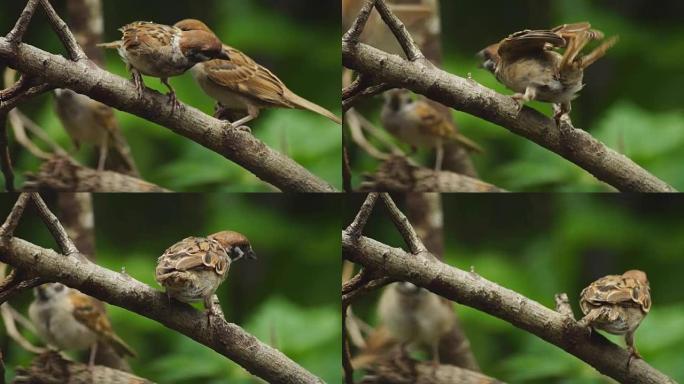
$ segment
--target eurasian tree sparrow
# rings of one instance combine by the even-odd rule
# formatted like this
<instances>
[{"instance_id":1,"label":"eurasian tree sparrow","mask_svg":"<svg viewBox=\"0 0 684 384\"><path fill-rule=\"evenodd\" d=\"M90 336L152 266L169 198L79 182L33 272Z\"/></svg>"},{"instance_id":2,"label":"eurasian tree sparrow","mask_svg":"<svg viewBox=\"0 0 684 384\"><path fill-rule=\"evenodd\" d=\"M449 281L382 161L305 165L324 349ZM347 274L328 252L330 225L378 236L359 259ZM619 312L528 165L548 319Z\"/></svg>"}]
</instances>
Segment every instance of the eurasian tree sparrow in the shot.
<instances>
[{"instance_id":1,"label":"eurasian tree sparrow","mask_svg":"<svg viewBox=\"0 0 684 384\"><path fill-rule=\"evenodd\" d=\"M621 275L609 275L596 280L581 292L580 303L581 310L586 315L578 322L585 326L619 335L625 335L625 340L632 357L641 358L634 343L634 334L641 322L650 310L652 304L651 300L649 282L645 273L639 270L630 270Z\"/></svg>"},{"instance_id":2,"label":"eurasian tree sparrow","mask_svg":"<svg viewBox=\"0 0 684 384\"><path fill-rule=\"evenodd\" d=\"M178 104L174 91L168 82L169 77L181 75L196 64L205 61L219 58L229 61L229 57L223 49L220 40L209 30L186 29L182 30L176 27L148 22L133 22L119 29L123 35L122 40L98 45L106 48L117 49L132 75L139 94L143 92L144 84L141 74L160 78L170 91L169 98L175 108Z\"/></svg>"},{"instance_id":3,"label":"eurasian tree sparrow","mask_svg":"<svg viewBox=\"0 0 684 384\"><path fill-rule=\"evenodd\" d=\"M483 61L482 66L494 74L497 80L516 93L512 96L521 108L526 101L535 100L557 104L554 118L560 126L560 118L571 111L571 102L583 87L583 71L605 54L607 50L617 43L619 37L612 37L603 42L588 55L581 55L581 51L590 41L604 39L603 33L597 30L593 30L587 21L573 24L565 24L549 30L526 30L514 33L497 43L489 46L477 54ZM560 48L565 48L562 54L555 50Z\"/></svg>"},{"instance_id":4,"label":"eurasian tree sparrow","mask_svg":"<svg viewBox=\"0 0 684 384\"><path fill-rule=\"evenodd\" d=\"M116 120L114 112L111 107L94 100L85 95L79 94L69 89L56 89L55 94L57 114L65 130L71 138L76 148L80 149L80 143L96 146L99 150L98 171L104 170L105 164L110 147L115 150L128 152L128 156L120 156L127 162L126 166L131 174L138 175L136 166L127 161L130 157L130 149L124 141Z\"/></svg>"},{"instance_id":5,"label":"eurasian tree sparrow","mask_svg":"<svg viewBox=\"0 0 684 384\"><path fill-rule=\"evenodd\" d=\"M205 237L188 237L169 247L159 258L155 273L157 282L163 287L168 295L182 302L190 303L202 300L209 316L213 315L212 308L212 297L218 287L227 277L230 264L244 257L255 260L255 254L247 238L242 234L232 231L222 231Z\"/></svg>"},{"instance_id":6,"label":"eurasian tree sparrow","mask_svg":"<svg viewBox=\"0 0 684 384\"><path fill-rule=\"evenodd\" d=\"M34 289L35 299L30 305L28 310L29 316L39 335L44 341L53 346L65 350L83 350L91 348L90 365L93 366L98 341L108 344L121 356L136 356L135 352L118 336L114 332L104 310L103 304L93 298L60 283L48 283Z\"/></svg>"},{"instance_id":7,"label":"eurasian tree sparrow","mask_svg":"<svg viewBox=\"0 0 684 384\"><path fill-rule=\"evenodd\" d=\"M223 45L223 49L229 56L230 60L221 59L205 61L192 68L191 72L203 90L227 109L246 111L247 116L232 123L233 127L238 127L258 117L260 110L266 108L291 108L308 110L319 114L341 125L341 119L328 110L313 103L297 95L286 87L280 79L270 71L257 63L244 53L227 45ZM204 31L209 34L214 34L205 24L198 20L187 19L174 24L183 31L194 30Z\"/></svg>"},{"instance_id":8,"label":"eurasian tree sparrow","mask_svg":"<svg viewBox=\"0 0 684 384\"><path fill-rule=\"evenodd\" d=\"M455 325L455 318L450 302L443 298L411 283L405 282L392 283L384 289L378 304L378 315L381 322L388 330L394 339L403 344L404 347L428 349L432 354L433 362L439 363L439 342L442 336L448 333Z\"/></svg>"},{"instance_id":9,"label":"eurasian tree sparrow","mask_svg":"<svg viewBox=\"0 0 684 384\"><path fill-rule=\"evenodd\" d=\"M421 98L415 100L407 90L399 89L385 92L385 101L381 113L381 121L385 129L402 141L414 147L436 148L436 159L435 170L440 171L444 153L444 142L455 141L470 151L479 152L483 151L481 147L471 140L457 132L455 125L426 101Z\"/></svg>"}]
</instances>

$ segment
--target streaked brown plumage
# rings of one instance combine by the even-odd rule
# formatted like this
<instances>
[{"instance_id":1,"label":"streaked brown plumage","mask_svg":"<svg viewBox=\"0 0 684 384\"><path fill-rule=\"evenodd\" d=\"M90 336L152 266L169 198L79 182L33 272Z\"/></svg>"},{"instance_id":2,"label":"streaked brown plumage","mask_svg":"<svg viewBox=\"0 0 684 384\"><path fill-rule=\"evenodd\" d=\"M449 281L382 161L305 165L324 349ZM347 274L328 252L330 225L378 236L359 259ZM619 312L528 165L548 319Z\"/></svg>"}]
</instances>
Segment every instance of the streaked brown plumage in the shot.
<instances>
[{"instance_id":1,"label":"streaked brown plumage","mask_svg":"<svg viewBox=\"0 0 684 384\"><path fill-rule=\"evenodd\" d=\"M469 151L482 152L482 147L458 132L454 124L446 118L443 113L437 110L423 98L414 99L407 90L398 89L385 92L385 101L381 113L381 120L384 128L402 141L414 147L434 148L437 152L435 170L441 170L443 155L443 147L445 142L453 141L458 143Z\"/></svg>"},{"instance_id":2,"label":"streaked brown plumage","mask_svg":"<svg viewBox=\"0 0 684 384\"><path fill-rule=\"evenodd\" d=\"M582 55L581 51L591 41L604 39L603 33L593 29L587 21L573 24L565 24L549 30L526 30L514 33L499 42L484 49L478 54L483 61L482 66L495 74L497 80L516 93L512 96L521 108L526 101L535 100L557 104L558 107L554 117L559 125L561 116L569 113L571 109L571 102L583 87L583 70L605 55L606 51L617 43L618 37L612 37L604 41L588 55ZM555 50L564 48L562 55Z\"/></svg>"},{"instance_id":3,"label":"streaked brown plumage","mask_svg":"<svg viewBox=\"0 0 684 384\"><path fill-rule=\"evenodd\" d=\"M243 257L254 259L255 255L247 238L242 234L232 231L222 231L205 237L188 237L169 247L159 258L155 273L157 282L164 287L168 295L180 301L188 303L202 300L206 309L211 313L212 304L211 298L218 287L227 277L228 271L231 263Z\"/></svg>"},{"instance_id":4,"label":"streaked brown plumage","mask_svg":"<svg viewBox=\"0 0 684 384\"><path fill-rule=\"evenodd\" d=\"M149 22L142 22L138 21L126 25L119 30L123 33L122 40L98 45L103 47L117 49L132 75L139 93L143 92L144 86L141 74L160 78L170 91L169 96L171 101L176 104L175 92L168 82L169 77L181 75L197 63L217 58L230 59L222 48L220 40L210 31L190 29L184 30L171 26Z\"/></svg>"},{"instance_id":5,"label":"streaked brown plumage","mask_svg":"<svg viewBox=\"0 0 684 384\"><path fill-rule=\"evenodd\" d=\"M266 108L281 108L304 109L317 113L341 125L341 119L328 110L309 101L297 95L286 87L280 79L268 69L260 65L244 53L234 48L224 44L223 48L231 60L212 60L201 63L191 69L192 74L205 92L220 103L224 107L231 110L243 110L247 112L247 116L234 122L232 126L240 126L258 117L260 110ZM183 30L192 28L205 30L212 33L210 29L198 20L189 19L176 22L175 26Z\"/></svg>"},{"instance_id":6,"label":"streaked brown plumage","mask_svg":"<svg viewBox=\"0 0 684 384\"><path fill-rule=\"evenodd\" d=\"M634 343L634 333L644 318L650 310L652 304L651 300L649 283L646 274L639 270L630 270L621 275L608 275L593 282L580 293L580 306L585 316L580 320L581 324L614 334L625 335L626 342L630 352L634 357L641 358Z\"/></svg>"}]
</instances>

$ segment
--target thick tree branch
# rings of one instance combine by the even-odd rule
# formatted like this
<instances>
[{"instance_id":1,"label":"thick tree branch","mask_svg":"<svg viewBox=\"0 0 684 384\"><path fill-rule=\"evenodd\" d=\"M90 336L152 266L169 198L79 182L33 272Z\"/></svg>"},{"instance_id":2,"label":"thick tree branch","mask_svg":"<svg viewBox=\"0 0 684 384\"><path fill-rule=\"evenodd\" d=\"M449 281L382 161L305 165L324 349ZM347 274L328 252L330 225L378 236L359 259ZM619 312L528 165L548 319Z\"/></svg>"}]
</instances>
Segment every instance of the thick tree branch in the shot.
<instances>
[{"instance_id":1,"label":"thick tree branch","mask_svg":"<svg viewBox=\"0 0 684 384\"><path fill-rule=\"evenodd\" d=\"M240 130L227 128L225 123L211 117L192 107L185 105L174 114L165 95L146 89L142 98L139 98L133 84L129 81L98 68L83 61L76 63L25 44L13 47L7 39L0 37L0 60L5 61L7 65L25 74L39 77L54 87L69 88L113 107L139 116L163 126L202 145L247 169L258 177L284 191L295 192L335 192L334 188L286 156L273 150L250 134Z\"/></svg>"},{"instance_id":2,"label":"thick tree branch","mask_svg":"<svg viewBox=\"0 0 684 384\"><path fill-rule=\"evenodd\" d=\"M553 120L526 106L518 115L516 103L509 97L502 95L471 80L462 78L448 73L428 64L423 60L410 61L361 43L357 43L350 39L342 39L343 65L362 74L372 74L375 80L411 90L455 109L469 113L501 126L516 134L527 138L582 167L599 179L624 192L675 192L674 188L651 174L625 156L609 148L586 132L568 125L565 129L559 130Z\"/></svg>"},{"instance_id":3,"label":"thick tree branch","mask_svg":"<svg viewBox=\"0 0 684 384\"><path fill-rule=\"evenodd\" d=\"M515 292L487 280L472 272L466 272L438 261L430 253L427 257L414 255L397 248L393 248L367 237L355 238L342 231L342 245L344 258L399 281L408 281L458 303L472 307L504 320L561 348L590 364L600 372L623 383L648 384L677 383L642 360L634 359L627 365L630 355L628 351L612 343L595 331L589 336L586 328L580 326L574 319L546 307Z\"/></svg>"},{"instance_id":4,"label":"thick tree branch","mask_svg":"<svg viewBox=\"0 0 684 384\"><path fill-rule=\"evenodd\" d=\"M58 281L108 303L113 304L154 320L195 340L211 348L234 361L255 375L271 383L322 383L321 380L275 349L263 343L237 325L228 322L223 319L214 318L210 326L206 320L206 315L190 306L176 301L169 302L168 298L163 292L155 290L127 275L114 272L87 261L82 261L74 257L69 257L35 245L18 238L12 238L6 251L0 255L0 260L14 267L43 277L52 281Z\"/></svg>"}]
</instances>

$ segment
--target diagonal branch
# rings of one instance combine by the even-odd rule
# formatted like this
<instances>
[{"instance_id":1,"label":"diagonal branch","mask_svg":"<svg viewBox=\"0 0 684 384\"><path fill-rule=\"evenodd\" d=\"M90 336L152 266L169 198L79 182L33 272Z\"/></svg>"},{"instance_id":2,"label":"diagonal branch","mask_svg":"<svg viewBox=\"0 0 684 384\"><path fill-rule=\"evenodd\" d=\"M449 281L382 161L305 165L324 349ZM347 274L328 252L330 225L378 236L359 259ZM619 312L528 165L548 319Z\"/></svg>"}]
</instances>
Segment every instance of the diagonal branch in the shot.
<instances>
[{"instance_id":1,"label":"diagonal branch","mask_svg":"<svg viewBox=\"0 0 684 384\"><path fill-rule=\"evenodd\" d=\"M70 61L60 56L51 54L29 45L22 44L14 50L7 39L0 37L0 59L23 74L37 76L54 87L68 88L123 111L131 113L161 125L178 134L186 137L240 165L258 177L284 191L295 192L335 192L334 188L308 171L288 157L273 150L250 134L240 130L227 128L225 123L211 117L192 107L185 105L174 114L166 96L147 88L140 99L134 85L127 80L96 67Z\"/></svg>"},{"instance_id":2,"label":"diagonal branch","mask_svg":"<svg viewBox=\"0 0 684 384\"><path fill-rule=\"evenodd\" d=\"M595 331L590 337L587 330L570 317L559 313L513 291L487 280L472 272L467 272L440 262L431 255L417 257L400 249L394 248L367 237L355 238L342 231L342 246L344 258L358 264L399 281L408 281L431 291L448 299L477 309L504 320L547 341L565 350L586 362L602 373L623 383L658 384L676 382L642 360L632 360L627 370L626 368L630 353L609 341Z\"/></svg>"},{"instance_id":3,"label":"diagonal branch","mask_svg":"<svg viewBox=\"0 0 684 384\"><path fill-rule=\"evenodd\" d=\"M155 290L127 275L108 270L88 261L82 261L74 257L66 257L51 250L43 248L18 238L11 238L7 251L0 254L0 260L18 269L25 270L51 281L57 280L101 300L121 307L156 321L191 338L236 362L250 372L268 382L279 383L322 383L322 381L277 350L263 343L237 325L229 322L222 318L214 318L210 325L206 320L206 315L187 304L169 300L163 292Z\"/></svg>"}]
</instances>

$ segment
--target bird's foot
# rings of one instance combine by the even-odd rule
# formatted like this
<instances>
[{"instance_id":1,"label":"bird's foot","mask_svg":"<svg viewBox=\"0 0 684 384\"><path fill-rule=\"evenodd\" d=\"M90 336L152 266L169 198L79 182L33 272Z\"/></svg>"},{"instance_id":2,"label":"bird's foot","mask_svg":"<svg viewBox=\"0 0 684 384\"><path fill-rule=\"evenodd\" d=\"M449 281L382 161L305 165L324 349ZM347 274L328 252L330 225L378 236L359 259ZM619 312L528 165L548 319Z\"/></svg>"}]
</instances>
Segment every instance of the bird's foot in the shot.
<instances>
[{"instance_id":1,"label":"bird's foot","mask_svg":"<svg viewBox=\"0 0 684 384\"><path fill-rule=\"evenodd\" d=\"M181 104L176 95L174 91L170 91L172 92L167 93L168 103L171 104L171 109L172 107L171 113L174 114L176 110L180 110L181 106Z\"/></svg>"},{"instance_id":2,"label":"bird's foot","mask_svg":"<svg viewBox=\"0 0 684 384\"><path fill-rule=\"evenodd\" d=\"M517 107L516 116L521 112L525 102L527 101L525 95L520 93L517 93L513 95L512 94L511 98L516 104Z\"/></svg>"},{"instance_id":3,"label":"bird's foot","mask_svg":"<svg viewBox=\"0 0 684 384\"><path fill-rule=\"evenodd\" d=\"M224 124L224 128L227 129L235 129L251 134L251 132L252 132L250 127L244 125L240 125L236 126L236 125L230 122L225 122Z\"/></svg>"}]
</instances>

